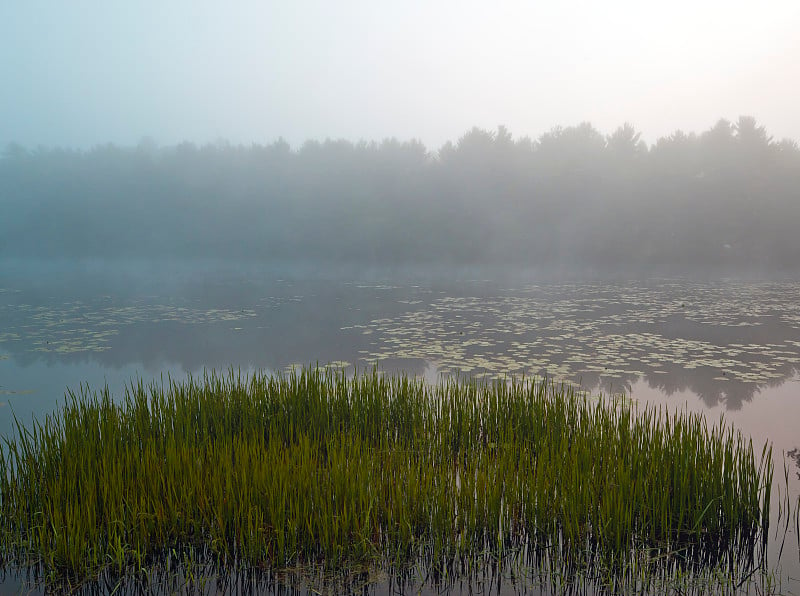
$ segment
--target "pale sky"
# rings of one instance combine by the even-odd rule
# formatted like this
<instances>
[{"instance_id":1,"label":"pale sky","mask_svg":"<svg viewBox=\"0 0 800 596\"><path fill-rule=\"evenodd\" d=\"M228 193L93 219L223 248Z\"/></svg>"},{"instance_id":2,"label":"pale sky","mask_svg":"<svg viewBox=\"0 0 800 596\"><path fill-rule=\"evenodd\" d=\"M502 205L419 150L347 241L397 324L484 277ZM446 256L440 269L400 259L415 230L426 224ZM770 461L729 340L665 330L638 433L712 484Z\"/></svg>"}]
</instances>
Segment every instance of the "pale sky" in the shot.
<instances>
[{"instance_id":1,"label":"pale sky","mask_svg":"<svg viewBox=\"0 0 800 596\"><path fill-rule=\"evenodd\" d=\"M282 2L179 0L1 0L0 5L0 148L13 140L31 148L38 145L85 148L108 142L131 146L146 136L165 146L186 140L201 143L225 139L235 143L269 143L282 136L296 147L306 139L343 138L352 140L421 139L431 150L477 126L493 129L502 123L516 136L537 137L557 125L567 126L588 120L605 133L628 121L650 142L677 129L700 132L720 119L752 114L776 138L800 136L800 0L673 0L665 3L640 0L575 0L536 2L445 0L287 0Z\"/></svg>"}]
</instances>

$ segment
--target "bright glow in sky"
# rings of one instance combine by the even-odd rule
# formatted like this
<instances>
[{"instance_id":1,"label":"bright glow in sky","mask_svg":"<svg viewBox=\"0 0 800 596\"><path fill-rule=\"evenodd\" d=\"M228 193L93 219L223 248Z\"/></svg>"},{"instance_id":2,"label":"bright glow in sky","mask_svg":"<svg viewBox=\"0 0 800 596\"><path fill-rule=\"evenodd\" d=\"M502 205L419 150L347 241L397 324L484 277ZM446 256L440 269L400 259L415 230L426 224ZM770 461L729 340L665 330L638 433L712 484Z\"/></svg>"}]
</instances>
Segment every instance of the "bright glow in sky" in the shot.
<instances>
[{"instance_id":1,"label":"bright glow in sky","mask_svg":"<svg viewBox=\"0 0 800 596\"><path fill-rule=\"evenodd\" d=\"M537 137L557 125L571 125L588 120L604 133L630 121L651 142L678 129L702 132L722 117L754 116L774 137L800 137L800 0L676 0L660 3L625 0L508 1L410 0L390 2L346 0L238 1L169 0L107 1L10 0L0 5L0 147L14 140L25 145L85 147L108 142L131 145L148 135L166 146L186 140L203 143L224 138L236 143L268 143L283 135L294 147L309 138L381 139L390 136L421 139L431 150L475 127L493 128L504 123L515 136Z\"/></svg>"}]
</instances>

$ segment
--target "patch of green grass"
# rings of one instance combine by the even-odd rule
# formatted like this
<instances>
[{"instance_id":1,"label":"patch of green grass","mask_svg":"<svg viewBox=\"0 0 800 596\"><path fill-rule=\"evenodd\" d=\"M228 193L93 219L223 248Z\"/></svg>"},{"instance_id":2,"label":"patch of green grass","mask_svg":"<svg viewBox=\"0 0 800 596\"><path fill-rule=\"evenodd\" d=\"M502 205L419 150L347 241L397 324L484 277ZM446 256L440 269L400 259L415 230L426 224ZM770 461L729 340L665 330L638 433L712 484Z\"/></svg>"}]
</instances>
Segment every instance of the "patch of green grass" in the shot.
<instances>
[{"instance_id":1,"label":"patch of green grass","mask_svg":"<svg viewBox=\"0 0 800 596\"><path fill-rule=\"evenodd\" d=\"M38 565L50 575L82 578L144 569L156 559L195 548L234 568L324 567L331 569L367 564L393 569L419 561L434 569L468 569L470 560L500 560L510 555L557 574L590 573L611 579L634 568L641 578L706 569L751 568L767 533L772 482L771 447L759 451L723 421L711 426L699 415L635 409L628 400L589 400L583 393L542 380L486 383L468 380L446 380L435 386L401 376L388 377L374 372L349 377L332 369L306 369L278 376L226 374L151 385L133 384L118 403L107 391L70 393L63 410L28 428L18 424L17 435L0 445L0 556L16 565Z\"/></svg>"}]
</instances>

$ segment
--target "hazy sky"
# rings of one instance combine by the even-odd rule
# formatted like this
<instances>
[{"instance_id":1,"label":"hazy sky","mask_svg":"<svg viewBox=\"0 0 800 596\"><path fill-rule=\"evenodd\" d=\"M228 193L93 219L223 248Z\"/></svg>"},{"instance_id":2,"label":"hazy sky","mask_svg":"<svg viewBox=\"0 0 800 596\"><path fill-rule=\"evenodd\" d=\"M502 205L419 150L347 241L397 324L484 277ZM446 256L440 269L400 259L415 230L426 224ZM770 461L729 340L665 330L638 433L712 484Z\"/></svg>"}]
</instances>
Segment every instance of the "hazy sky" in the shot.
<instances>
[{"instance_id":1,"label":"hazy sky","mask_svg":"<svg viewBox=\"0 0 800 596\"><path fill-rule=\"evenodd\" d=\"M129 145L148 135L163 145L188 140L203 143L224 138L236 143L268 143L283 135L294 147L309 138L343 137L348 139L419 138L432 149L457 138L473 125L490 128L504 123L515 136L538 136L556 125L572 125L588 119L605 133L628 120L651 141L676 129L704 131L721 117L755 116L774 136L800 139L800 0L672 0L666 3L637 0L553 0L533 2L446 0L286 0L281 2L176 0L1 0L0 5L0 147L14 140L25 145L86 147L107 142Z\"/></svg>"}]
</instances>

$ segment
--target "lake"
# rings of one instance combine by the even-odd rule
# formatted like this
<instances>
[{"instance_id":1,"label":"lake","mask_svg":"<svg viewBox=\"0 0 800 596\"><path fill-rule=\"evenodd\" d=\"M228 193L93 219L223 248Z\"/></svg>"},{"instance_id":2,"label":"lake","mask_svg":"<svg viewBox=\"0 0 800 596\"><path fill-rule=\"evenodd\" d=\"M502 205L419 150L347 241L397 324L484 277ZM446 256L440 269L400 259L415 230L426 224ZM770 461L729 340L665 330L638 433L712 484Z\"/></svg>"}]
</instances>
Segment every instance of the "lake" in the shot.
<instances>
[{"instance_id":1,"label":"lake","mask_svg":"<svg viewBox=\"0 0 800 596\"><path fill-rule=\"evenodd\" d=\"M591 393L624 392L642 408L647 404L704 412L712 423L722 416L752 438L758 451L766 440L773 443L776 478L795 503L800 491L800 283L793 281L695 281L675 279L603 282L460 279L424 275L380 276L254 267L229 268L223 263L168 266L127 265L118 267L96 263L11 263L0 267L0 435L13 433L13 413L24 423L54 411L63 401L66 390L86 383L93 388L110 387L118 396L130 380L179 379L211 369L286 371L292 367L318 363L325 366L407 372L435 383L444 374L492 379L545 375L556 381L577 384ZM796 530L790 526L783 554L778 561L779 537L772 542L770 563L788 587L799 589L800 563ZM788 471L788 488L784 479L784 461Z\"/></svg>"}]
</instances>

